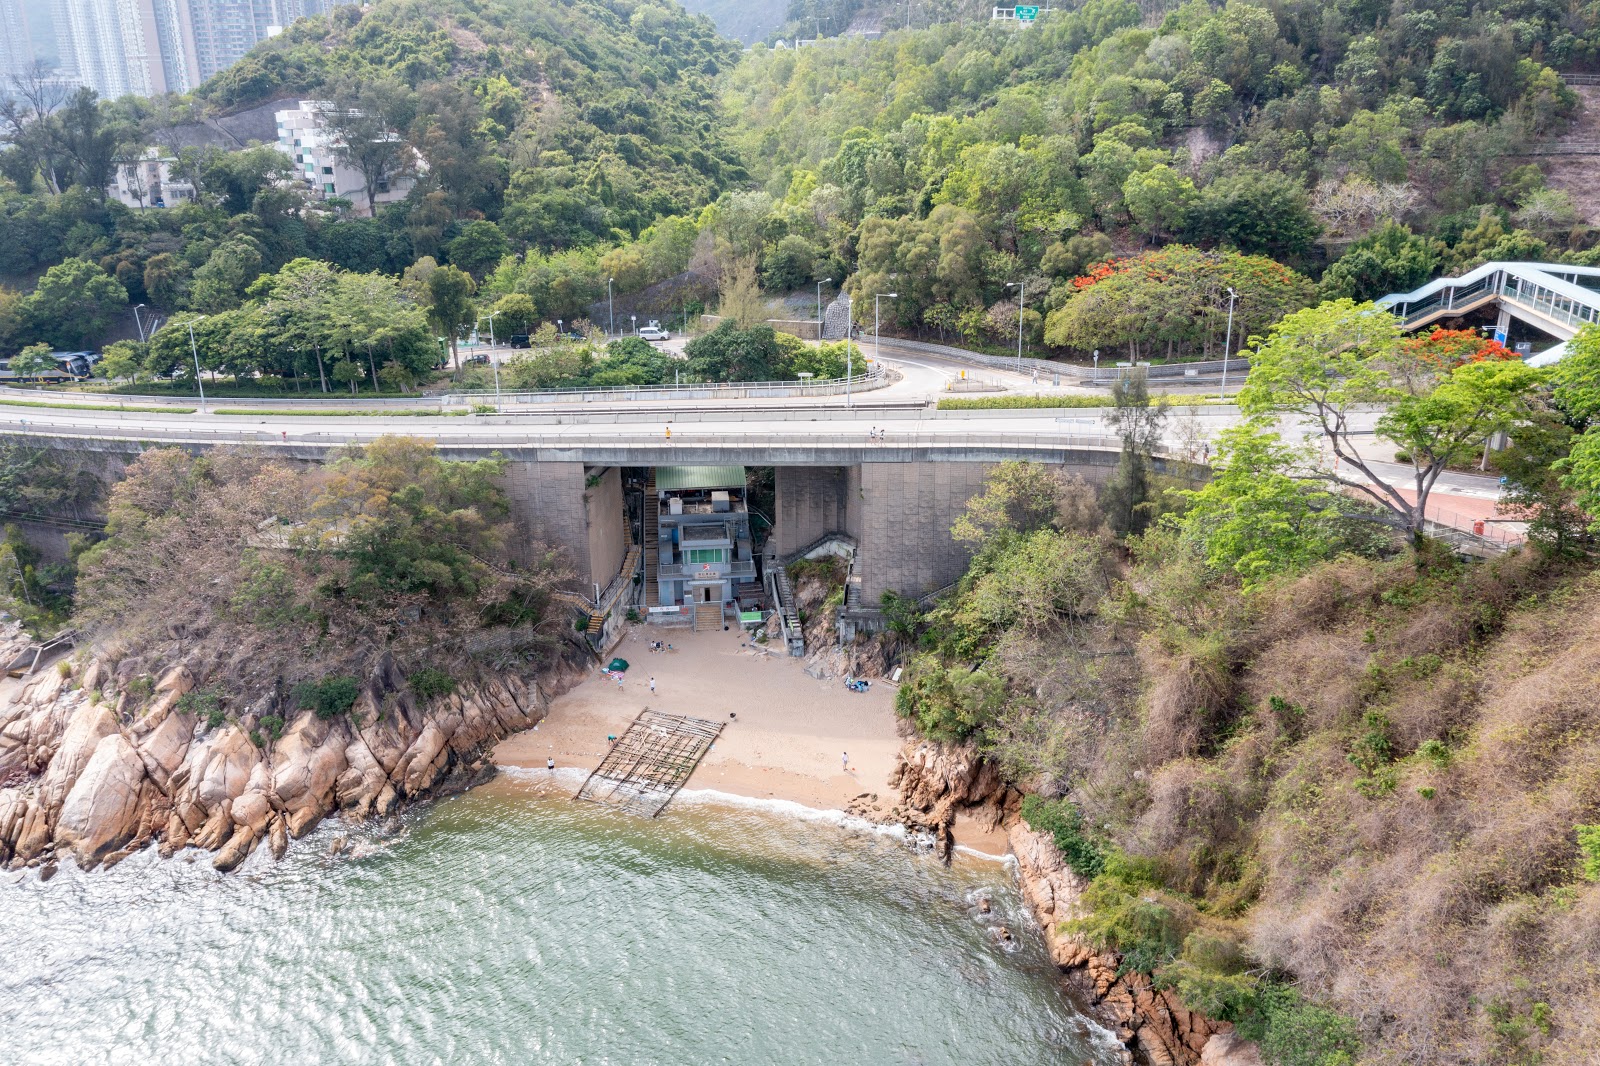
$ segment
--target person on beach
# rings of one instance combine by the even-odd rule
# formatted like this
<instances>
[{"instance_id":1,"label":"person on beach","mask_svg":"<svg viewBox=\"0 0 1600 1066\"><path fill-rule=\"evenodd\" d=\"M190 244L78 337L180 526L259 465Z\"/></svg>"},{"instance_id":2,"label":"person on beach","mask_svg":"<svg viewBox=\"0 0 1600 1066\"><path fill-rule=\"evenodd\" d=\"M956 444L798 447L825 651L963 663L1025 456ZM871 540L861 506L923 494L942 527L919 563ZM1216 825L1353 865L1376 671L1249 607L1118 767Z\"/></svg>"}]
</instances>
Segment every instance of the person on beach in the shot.
<instances>
[{"instance_id":1,"label":"person on beach","mask_svg":"<svg viewBox=\"0 0 1600 1066\"><path fill-rule=\"evenodd\" d=\"M553 757L547 757L547 770L552 771L555 769L555 762Z\"/></svg>"},{"instance_id":2,"label":"person on beach","mask_svg":"<svg viewBox=\"0 0 1600 1066\"><path fill-rule=\"evenodd\" d=\"M849 759L848 752L844 752L842 755L842 766L843 772L849 773Z\"/></svg>"},{"instance_id":3,"label":"person on beach","mask_svg":"<svg viewBox=\"0 0 1600 1066\"><path fill-rule=\"evenodd\" d=\"M655 679L652 675L649 679L649 690L652 695L656 692L656 683Z\"/></svg>"}]
</instances>

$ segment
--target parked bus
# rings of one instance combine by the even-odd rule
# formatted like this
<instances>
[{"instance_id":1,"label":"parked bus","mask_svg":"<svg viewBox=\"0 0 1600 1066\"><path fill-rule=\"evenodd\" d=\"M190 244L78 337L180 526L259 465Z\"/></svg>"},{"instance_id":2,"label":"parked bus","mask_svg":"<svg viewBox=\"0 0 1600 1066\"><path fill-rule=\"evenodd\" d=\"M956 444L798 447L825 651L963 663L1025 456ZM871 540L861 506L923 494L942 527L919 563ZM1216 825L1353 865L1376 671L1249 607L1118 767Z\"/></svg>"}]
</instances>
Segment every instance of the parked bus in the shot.
<instances>
[{"instance_id":1,"label":"parked bus","mask_svg":"<svg viewBox=\"0 0 1600 1066\"><path fill-rule=\"evenodd\" d=\"M84 380L91 376L93 362L98 361L98 353L84 351L50 353L59 369L22 377L11 370L11 359L0 359L0 384L61 384Z\"/></svg>"}]
</instances>

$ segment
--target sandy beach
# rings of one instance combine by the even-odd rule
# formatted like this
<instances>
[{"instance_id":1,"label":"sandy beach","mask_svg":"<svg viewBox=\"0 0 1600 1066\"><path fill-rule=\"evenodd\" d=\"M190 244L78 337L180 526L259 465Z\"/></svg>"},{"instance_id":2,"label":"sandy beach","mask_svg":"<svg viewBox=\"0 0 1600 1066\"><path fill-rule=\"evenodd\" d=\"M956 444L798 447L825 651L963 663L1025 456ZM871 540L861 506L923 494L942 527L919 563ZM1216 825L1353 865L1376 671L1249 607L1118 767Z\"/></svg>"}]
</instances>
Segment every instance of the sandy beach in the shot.
<instances>
[{"instance_id":1,"label":"sandy beach","mask_svg":"<svg viewBox=\"0 0 1600 1066\"><path fill-rule=\"evenodd\" d=\"M552 756L559 767L592 770L602 757L611 734L619 735L643 708L722 721L725 729L685 787L715 790L753 798L786 800L821 809L840 809L862 792L893 796L886 782L901 741L897 734L893 686L875 680L867 693L848 692L841 680L820 681L805 674L802 661L754 646L739 632L705 632L634 625L613 653L631 663L621 687L599 671L553 702L548 718L536 729L513 735L498 745L493 756L497 764L541 769ZM670 642L673 652L651 653L647 647L652 638ZM849 771L843 769L843 754L849 753ZM656 693L650 693L649 678L655 677Z\"/></svg>"}]
</instances>

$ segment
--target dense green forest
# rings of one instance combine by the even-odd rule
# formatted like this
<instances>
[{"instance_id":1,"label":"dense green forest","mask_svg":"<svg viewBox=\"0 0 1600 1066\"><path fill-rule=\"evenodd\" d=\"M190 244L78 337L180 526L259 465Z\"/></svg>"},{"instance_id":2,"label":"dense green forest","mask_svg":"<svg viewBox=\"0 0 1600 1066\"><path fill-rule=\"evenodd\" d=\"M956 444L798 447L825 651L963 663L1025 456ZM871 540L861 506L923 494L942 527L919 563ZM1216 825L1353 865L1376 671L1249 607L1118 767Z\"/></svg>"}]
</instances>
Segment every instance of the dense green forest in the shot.
<instances>
[{"instance_id":1,"label":"dense green forest","mask_svg":"<svg viewBox=\"0 0 1600 1066\"><path fill-rule=\"evenodd\" d=\"M1239 341L1320 295L1369 299L1493 257L1591 259L1596 234L1567 189L1550 187L1527 146L1561 133L1580 106L1555 71L1593 64L1600 35L1594 11L1531 5L1415 5L1086 1L1025 28L980 18L960 3L916 5L913 29L744 52L675 5L630 0L433 5L390 0L298 23L184 100L97 102L84 93L30 120L28 99L12 105L0 209L0 349L93 344L129 304L213 314L244 306L257 279L304 257L352 274L396 277L415 264L448 265L470 275L470 303L485 312L510 295L528 323L589 318L609 293L633 312L691 319L733 293L742 325L761 314L761 298L848 280L859 314L873 293L897 291L884 313L896 331L997 345L1022 326L1030 344L1068 356L1104 346L1147 357L1216 354L1229 285L1244 294ZM179 152L179 170L201 189L201 203L154 212L107 204L99 189L113 168L178 118L290 96L323 96L361 110L402 136L426 168L408 199L360 219L349 203L310 201L283 183L284 163L272 150ZM794 1L788 25L830 17L838 31L864 12L892 28L894 7ZM67 293L83 293L91 313L65 318L54 311Z\"/></svg>"}]
</instances>

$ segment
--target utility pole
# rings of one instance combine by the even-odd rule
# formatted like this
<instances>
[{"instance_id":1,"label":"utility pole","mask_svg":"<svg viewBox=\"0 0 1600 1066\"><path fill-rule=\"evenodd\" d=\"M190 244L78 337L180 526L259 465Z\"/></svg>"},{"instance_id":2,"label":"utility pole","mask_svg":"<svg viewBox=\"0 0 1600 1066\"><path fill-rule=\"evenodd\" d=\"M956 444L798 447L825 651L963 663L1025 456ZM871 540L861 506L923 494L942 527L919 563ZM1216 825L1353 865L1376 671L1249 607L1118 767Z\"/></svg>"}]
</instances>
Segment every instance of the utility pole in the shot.
<instances>
[{"instance_id":1,"label":"utility pole","mask_svg":"<svg viewBox=\"0 0 1600 1066\"><path fill-rule=\"evenodd\" d=\"M609 319L608 332L609 336L615 336L615 324L613 291L612 289L614 278L608 278L608 313Z\"/></svg>"},{"instance_id":2,"label":"utility pole","mask_svg":"<svg viewBox=\"0 0 1600 1066\"><path fill-rule=\"evenodd\" d=\"M846 388L847 408L854 406L851 394L851 379L853 375L853 360L851 342L851 336L853 332L853 298L846 292L847 306L847 330L846 334L847 362Z\"/></svg>"},{"instance_id":3,"label":"utility pole","mask_svg":"<svg viewBox=\"0 0 1600 1066\"><path fill-rule=\"evenodd\" d=\"M1238 293L1231 286L1227 290L1229 297L1229 307L1228 318L1224 349L1220 399L1225 401L1229 352L1231 345L1231 331L1233 320L1235 301L1236 303Z\"/></svg>"},{"instance_id":4,"label":"utility pole","mask_svg":"<svg viewBox=\"0 0 1600 1066\"><path fill-rule=\"evenodd\" d=\"M898 297L897 293L892 292L885 294L875 294L874 299L875 330L874 335L874 352L875 360L881 360L880 341L880 319L881 299L887 297L893 299Z\"/></svg>"},{"instance_id":5,"label":"utility pole","mask_svg":"<svg viewBox=\"0 0 1600 1066\"><path fill-rule=\"evenodd\" d=\"M1019 315L1017 361L1017 372L1021 373L1022 368L1023 338L1023 313L1025 309L1025 280L1018 283L1007 283L1006 288L1019 287Z\"/></svg>"},{"instance_id":6,"label":"utility pole","mask_svg":"<svg viewBox=\"0 0 1600 1066\"><path fill-rule=\"evenodd\" d=\"M189 321L187 325L191 343L191 348L196 374L197 385L199 392L200 409L202 414L206 414L206 401L203 389L203 382L193 327L195 322L208 316L202 315Z\"/></svg>"},{"instance_id":7,"label":"utility pole","mask_svg":"<svg viewBox=\"0 0 1600 1066\"><path fill-rule=\"evenodd\" d=\"M493 319L501 311L496 311L484 316L480 316L474 323L475 331L477 323L487 318L490 324L491 346L489 357L493 372L495 384L496 400L495 409L498 414L501 408L501 390L498 372L498 362L495 352L496 344L495 340Z\"/></svg>"}]
</instances>

